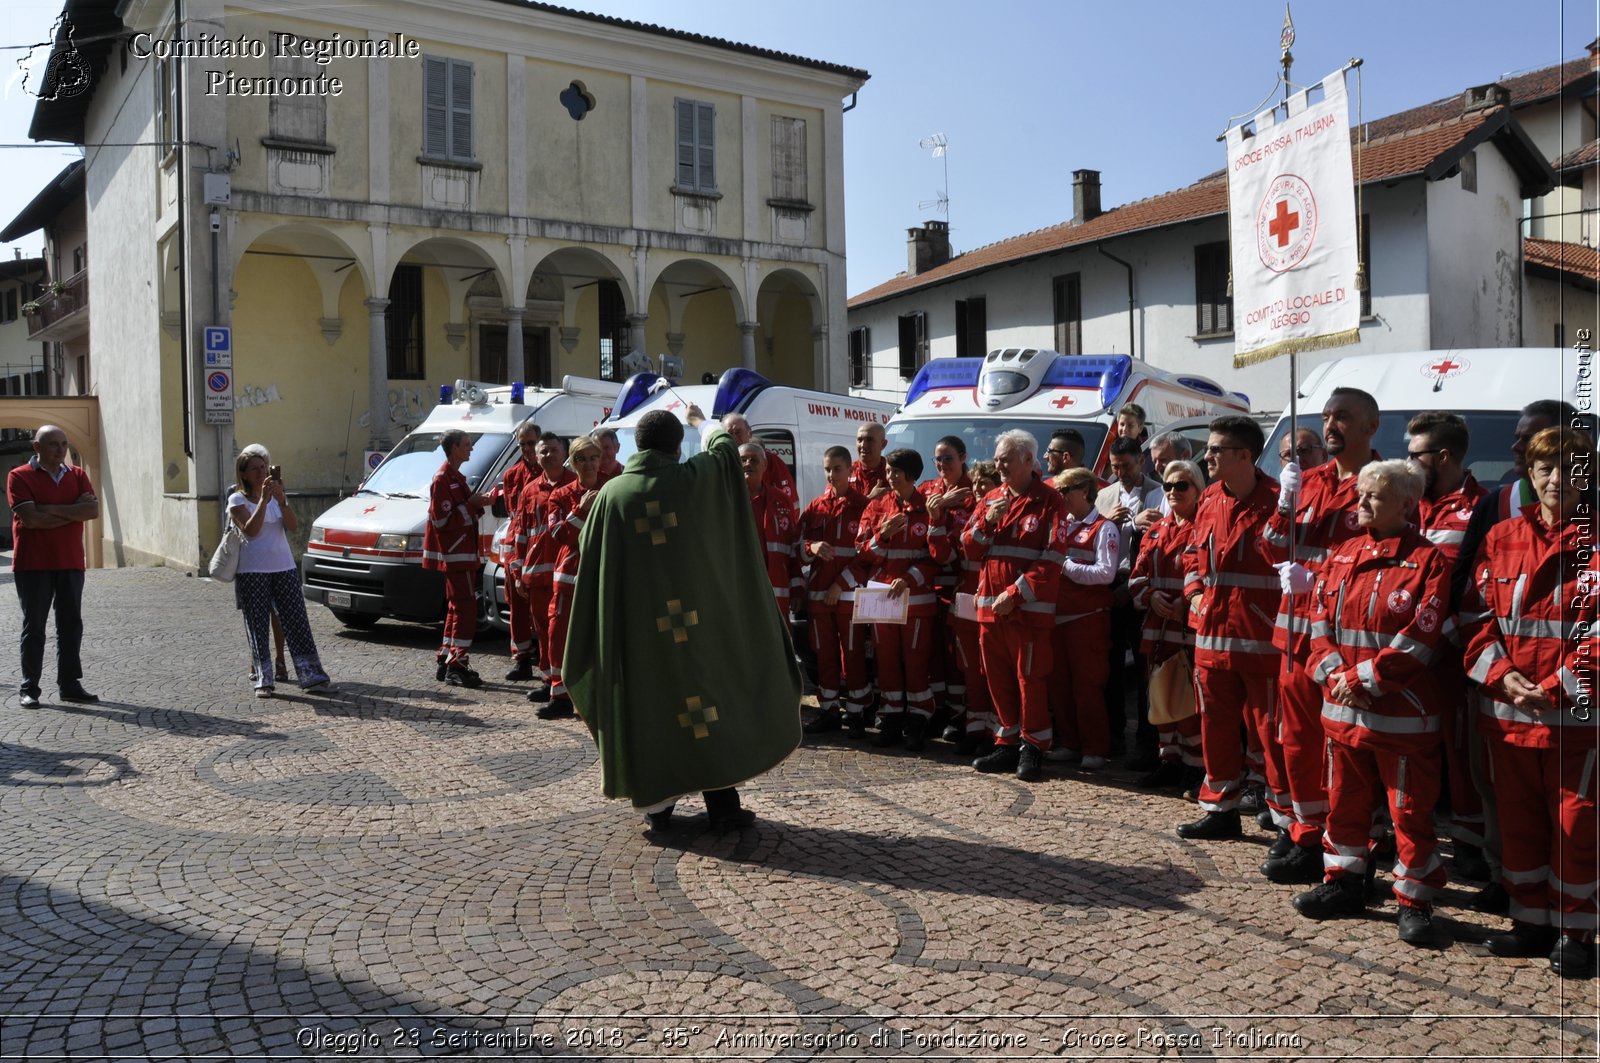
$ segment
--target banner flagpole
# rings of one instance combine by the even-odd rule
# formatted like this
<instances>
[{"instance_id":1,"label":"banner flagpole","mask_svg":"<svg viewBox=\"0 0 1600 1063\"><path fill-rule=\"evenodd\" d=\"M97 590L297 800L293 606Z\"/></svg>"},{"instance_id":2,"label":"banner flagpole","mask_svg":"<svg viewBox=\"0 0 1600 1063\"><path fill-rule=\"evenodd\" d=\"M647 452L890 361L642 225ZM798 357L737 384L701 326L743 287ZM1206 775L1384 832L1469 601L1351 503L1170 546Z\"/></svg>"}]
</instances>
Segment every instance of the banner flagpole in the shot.
<instances>
[{"instance_id":1,"label":"banner flagpole","mask_svg":"<svg viewBox=\"0 0 1600 1063\"><path fill-rule=\"evenodd\" d=\"M1290 443L1290 461L1299 461L1296 446L1298 430L1298 350L1291 348L1289 360L1289 418L1287 432ZM1294 61L1291 50L1295 36L1289 4L1286 0L1284 24L1280 36L1282 75L1285 113L1288 114L1291 92L1290 72ZM1293 594L1284 594L1288 630L1285 642L1285 672L1292 672L1295 637L1295 603ZM1295 518L1297 499L1291 498L1289 502L1288 541L1288 564L1295 565L1297 552L1296 546L1297 532Z\"/></svg>"}]
</instances>

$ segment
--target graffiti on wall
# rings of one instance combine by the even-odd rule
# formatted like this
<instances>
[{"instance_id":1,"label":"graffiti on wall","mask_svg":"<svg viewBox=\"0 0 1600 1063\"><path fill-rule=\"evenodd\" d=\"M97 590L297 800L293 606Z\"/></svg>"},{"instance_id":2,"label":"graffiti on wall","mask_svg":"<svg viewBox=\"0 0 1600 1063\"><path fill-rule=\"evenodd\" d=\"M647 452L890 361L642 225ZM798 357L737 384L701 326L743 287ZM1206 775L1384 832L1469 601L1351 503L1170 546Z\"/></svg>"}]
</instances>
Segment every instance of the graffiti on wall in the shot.
<instances>
[{"instance_id":1,"label":"graffiti on wall","mask_svg":"<svg viewBox=\"0 0 1600 1063\"><path fill-rule=\"evenodd\" d=\"M416 427L424 418L427 412L423 406L423 397L421 393L409 387L402 386L388 390L389 405L389 424L394 431L408 432ZM362 428L371 428L371 411L363 412L358 423Z\"/></svg>"}]
</instances>

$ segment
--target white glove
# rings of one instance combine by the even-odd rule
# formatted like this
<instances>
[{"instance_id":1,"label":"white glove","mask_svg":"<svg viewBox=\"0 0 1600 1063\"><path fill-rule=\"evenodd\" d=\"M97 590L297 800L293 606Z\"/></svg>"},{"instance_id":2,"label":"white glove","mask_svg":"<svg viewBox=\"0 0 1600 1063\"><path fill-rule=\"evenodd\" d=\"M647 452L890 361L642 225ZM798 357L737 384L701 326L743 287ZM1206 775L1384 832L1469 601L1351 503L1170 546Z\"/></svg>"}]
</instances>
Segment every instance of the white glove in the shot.
<instances>
[{"instance_id":1,"label":"white glove","mask_svg":"<svg viewBox=\"0 0 1600 1063\"><path fill-rule=\"evenodd\" d=\"M1297 562L1282 562L1274 566L1279 573L1281 591L1289 597L1308 593L1314 586L1315 578L1309 569Z\"/></svg>"},{"instance_id":2,"label":"white glove","mask_svg":"<svg viewBox=\"0 0 1600 1063\"><path fill-rule=\"evenodd\" d=\"M1301 487L1302 475L1298 462L1290 461L1282 467L1279 477L1280 494L1278 508L1284 512L1293 513Z\"/></svg>"}]
</instances>

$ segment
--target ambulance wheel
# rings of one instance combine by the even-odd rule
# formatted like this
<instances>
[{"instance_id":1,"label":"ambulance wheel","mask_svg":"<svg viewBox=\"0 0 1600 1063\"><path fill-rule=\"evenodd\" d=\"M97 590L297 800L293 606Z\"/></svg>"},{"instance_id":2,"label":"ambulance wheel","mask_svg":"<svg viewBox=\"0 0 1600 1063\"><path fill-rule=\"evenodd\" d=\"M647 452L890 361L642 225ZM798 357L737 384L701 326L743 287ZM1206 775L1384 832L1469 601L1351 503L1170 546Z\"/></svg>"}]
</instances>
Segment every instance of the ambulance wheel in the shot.
<instances>
[{"instance_id":1,"label":"ambulance wheel","mask_svg":"<svg viewBox=\"0 0 1600 1063\"><path fill-rule=\"evenodd\" d=\"M347 627L360 630L365 630L374 627L380 618L377 614L364 613L341 610L332 610L333 616L342 624Z\"/></svg>"}]
</instances>

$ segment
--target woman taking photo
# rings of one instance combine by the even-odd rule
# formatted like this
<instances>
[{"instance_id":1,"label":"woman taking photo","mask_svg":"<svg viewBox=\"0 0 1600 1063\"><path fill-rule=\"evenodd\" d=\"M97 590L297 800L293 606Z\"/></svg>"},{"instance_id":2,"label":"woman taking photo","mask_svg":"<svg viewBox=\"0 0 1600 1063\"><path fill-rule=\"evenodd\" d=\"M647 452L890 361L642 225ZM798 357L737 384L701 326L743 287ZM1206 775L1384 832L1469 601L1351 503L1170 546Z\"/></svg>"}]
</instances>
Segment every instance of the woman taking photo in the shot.
<instances>
[{"instance_id":1,"label":"woman taking photo","mask_svg":"<svg viewBox=\"0 0 1600 1063\"><path fill-rule=\"evenodd\" d=\"M279 467L270 465L263 449L256 446L247 448L236 459L237 490L228 497L229 516L244 537L234 584L237 604L244 614L256 675L255 697L270 698L275 693L271 620L274 613L279 616L302 690L329 691L333 688L324 671L307 621L298 570L285 533L297 529L297 517L287 501Z\"/></svg>"}]
</instances>

